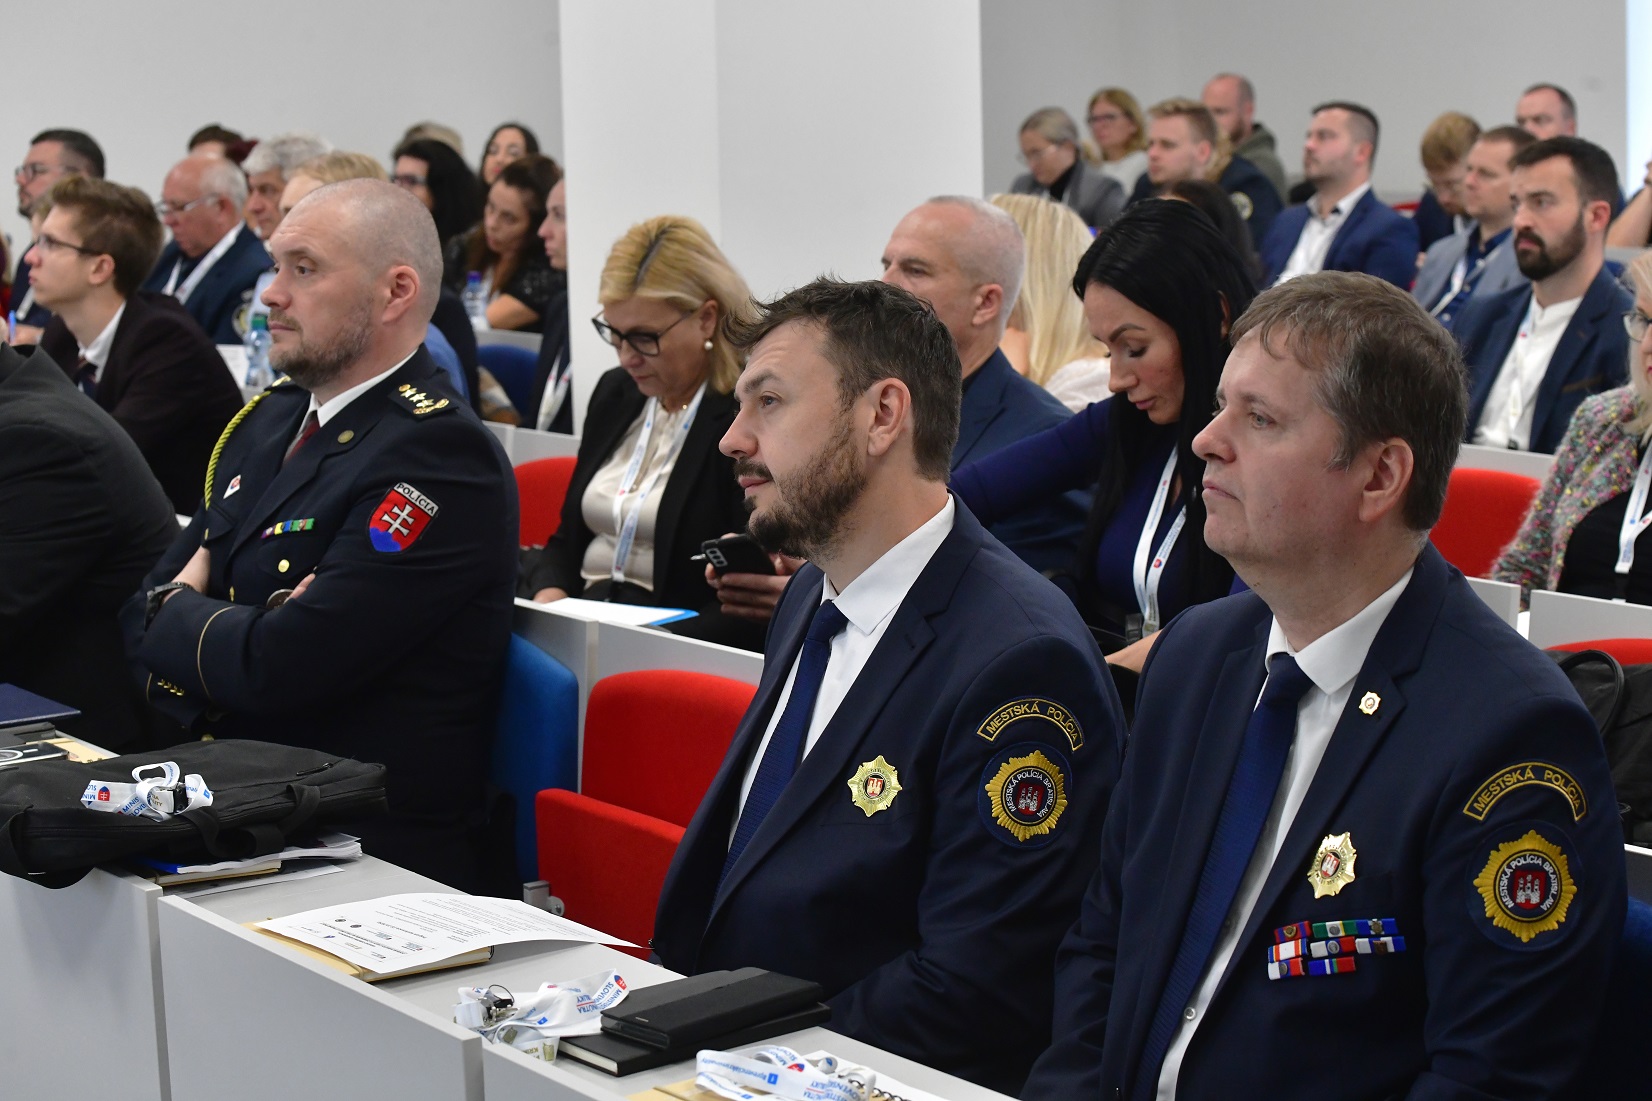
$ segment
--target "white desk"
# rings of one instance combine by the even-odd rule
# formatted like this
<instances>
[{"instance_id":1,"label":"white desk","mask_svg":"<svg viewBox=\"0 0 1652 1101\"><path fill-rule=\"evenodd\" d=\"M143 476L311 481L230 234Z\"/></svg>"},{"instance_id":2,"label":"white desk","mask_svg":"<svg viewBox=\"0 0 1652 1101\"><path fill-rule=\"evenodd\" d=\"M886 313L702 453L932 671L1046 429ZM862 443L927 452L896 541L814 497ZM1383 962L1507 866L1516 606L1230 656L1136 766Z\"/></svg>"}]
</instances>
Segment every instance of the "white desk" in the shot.
<instances>
[{"instance_id":1,"label":"white desk","mask_svg":"<svg viewBox=\"0 0 1652 1101\"><path fill-rule=\"evenodd\" d=\"M1567 643L1612 638L1652 638L1652 606L1629 604L1549 591L1539 590L1531 594L1529 640L1541 649Z\"/></svg>"},{"instance_id":2,"label":"white desk","mask_svg":"<svg viewBox=\"0 0 1652 1101\"><path fill-rule=\"evenodd\" d=\"M122 1099L163 1101L170 1097L156 915L162 889L129 873L95 870L76 885L55 891L0 874L0 1028L0 1096L19 1098L86 1092L88 1083L106 1084L89 1092L117 1090Z\"/></svg>"},{"instance_id":3,"label":"white desk","mask_svg":"<svg viewBox=\"0 0 1652 1101\"><path fill-rule=\"evenodd\" d=\"M1553 461L1550 454L1468 444L1462 444L1455 466L1477 469L1499 470L1529 476L1541 482L1546 478Z\"/></svg>"},{"instance_id":4,"label":"white desk","mask_svg":"<svg viewBox=\"0 0 1652 1101\"><path fill-rule=\"evenodd\" d=\"M1466 578L1471 588L1495 613L1512 627L1518 628L1518 620L1520 608L1520 585L1481 578Z\"/></svg>"},{"instance_id":5,"label":"white desk","mask_svg":"<svg viewBox=\"0 0 1652 1101\"><path fill-rule=\"evenodd\" d=\"M527 462L545 458L577 456L580 440L579 436L550 432L524 427L517 427L512 435L508 453L514 466Z\"/></svg>"},{"instance_id":6,"label":"white desk","mask_svg":"<svg viewBox=\"0 0 1652 1101\"><path fill-rule=\"evenodd\" d=\"M537 353L542 345L542 334L510 330L501 330L489 328L477 329L475 334L478 346L493 345L509 345L530 350Z\"/></svg>"},{"instance_id":7,"label":"white desk","mask_svg":"<svg viewBox=\"0 0 1652 1101\"><path fill-rule=\"evenodd\" d=\"M593 682L617 673L653 669L672 669L712 674L755 685L760 681L763 665L763 655L746 650L679 636L657 629L605 624L597 627Z\"/></svg>"}]
</instances>

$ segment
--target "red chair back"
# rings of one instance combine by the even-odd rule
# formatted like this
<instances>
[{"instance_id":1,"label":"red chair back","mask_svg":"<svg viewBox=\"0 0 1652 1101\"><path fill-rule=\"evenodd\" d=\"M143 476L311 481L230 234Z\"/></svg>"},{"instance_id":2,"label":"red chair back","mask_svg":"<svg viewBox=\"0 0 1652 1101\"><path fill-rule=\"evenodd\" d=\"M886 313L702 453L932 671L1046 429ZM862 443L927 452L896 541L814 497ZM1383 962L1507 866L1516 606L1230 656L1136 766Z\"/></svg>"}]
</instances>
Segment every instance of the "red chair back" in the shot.
<instances>
[{"instance_id":1,"label":"red chair back","mask_svg":"<svg viewBox=\"0 0 1652 1101\"><path fill-rule=\"evenodd\" d=\"M1652 663L1652 639L1640 638L1613 638L1565 643L1550 647L1550 649L1577 652L1591 649L1604 651L1612 656L1622 665L1643 664Z\"/></svg>"},{"instance_id":2,"label":"red chair back","mask_svg":"<svg viewBox=\"0 0 1652 1101\"><path fill-rule=\"evenodd\" d=\"M555 457L526 462L514 468L519 494L519 543L525 547L542 547L559 527L561 513L576 461L573 457Z\"/></svg>"},{"instance_id":3,"label":"red chair back","mask_svg":"<svg viewBox=\"0 0 1652 1101\"><path fill-rule=\"evenodd\" d=\"M1431 541L1444 557L1468 577L1485 577L1501 551L1516 535L1539 485L1534 478L1509 472L1458 467L1452 471L1442 516L1431 534Z\"/></svg>"},{"instance_id":4,"label":"red chair back","mask_svg":"<svg viewBox=\"0 0 1652 1101\"><path fill-rule=\"evenodd\" d=\"M708 674L671 670L649 670L611 675L593 685L587 704L581 784L582 794L686 827L717 772L756 689L750 684Z\"/></svg>"},{"instance_id":5,"label":"red chair back","mask_svg":"<svg viewBox=\"0 0 1652 1101\"><path fill-rule=\"evenodd\" d=\"M563 901L567 918L636 943L639 949L619 949L647 960L659 894L671 860L684 832L683 827L559 788L538 792L536 814L540 876L549 884L552 894Z\"/></svg>"}]
</instances>

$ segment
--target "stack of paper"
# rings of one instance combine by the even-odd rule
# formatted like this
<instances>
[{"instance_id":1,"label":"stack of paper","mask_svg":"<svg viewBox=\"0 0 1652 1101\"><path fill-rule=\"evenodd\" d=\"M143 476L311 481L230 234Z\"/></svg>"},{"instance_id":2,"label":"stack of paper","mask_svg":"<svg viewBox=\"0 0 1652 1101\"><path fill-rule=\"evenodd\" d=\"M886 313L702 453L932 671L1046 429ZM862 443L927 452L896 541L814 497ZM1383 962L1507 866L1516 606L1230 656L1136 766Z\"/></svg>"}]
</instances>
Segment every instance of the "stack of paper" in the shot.
<instances>
[{"instance_id":1,"label":"stack of paper","mask_svg":"<svg viewBox=\"0 0 1652 1101\"><path fill-rule=\"evenodd\" d=\"M265 875L279 871L285 863L307 859L354 860L363 856L359 838L341 833L323 834L315 840L288 846L278 853L247 859L188 865L145 857L131 858L135 870L159 885L164 886L219 879Z\"/></svg>"}]
</instances>

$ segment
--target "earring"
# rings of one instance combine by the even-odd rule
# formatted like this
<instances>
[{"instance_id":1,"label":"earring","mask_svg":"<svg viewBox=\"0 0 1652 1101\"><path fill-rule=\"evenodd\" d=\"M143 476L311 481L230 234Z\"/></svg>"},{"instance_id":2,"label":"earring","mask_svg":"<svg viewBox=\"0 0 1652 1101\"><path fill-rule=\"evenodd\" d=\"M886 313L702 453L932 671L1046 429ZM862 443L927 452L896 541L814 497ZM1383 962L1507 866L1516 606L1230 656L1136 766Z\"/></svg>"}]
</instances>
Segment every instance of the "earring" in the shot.
<instances>
[{"instance_id":1,"label":"earring","mask_svg":"<svg viewBox=\"0 0 1652 1101\"><path fill-rule=\"evenodd\" d=\"M709 352L714 349L714 342L710 339L706 339L703 346L705 351Z\"/></svg>"}]
</instances>

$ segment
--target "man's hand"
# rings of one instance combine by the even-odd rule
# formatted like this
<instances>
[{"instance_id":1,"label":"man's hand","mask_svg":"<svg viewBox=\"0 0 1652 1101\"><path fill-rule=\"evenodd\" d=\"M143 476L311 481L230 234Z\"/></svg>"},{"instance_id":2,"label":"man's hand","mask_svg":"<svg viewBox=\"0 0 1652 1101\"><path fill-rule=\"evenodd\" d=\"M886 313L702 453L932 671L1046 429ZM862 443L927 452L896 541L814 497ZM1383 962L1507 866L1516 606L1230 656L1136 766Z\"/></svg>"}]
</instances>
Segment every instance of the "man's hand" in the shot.
<instances>
[{"instance_id":1,"label":"man's hand","mask_svg":"<svg viewBox=\"0 0 1652 1101\"><path fill-rule=\"evenodd\" d=\"M210 551L202 545L173 580L187 585L198 592L205 594L210 581Z\"/></svg>"},{"instance_id":2,"label":"man's hand","mask_svg":"<svg viewBox=\"0 0 1652 1101\"><path fill-rule=\"evenodd\" d=\"M768 622L789 578L806 560L778 554L770 554L776 570L776 575L740 573L727 573L719 578L711 566L706 567L707 584L717 592L722 612L726 615L761 622Z\"/></svg>"},{"instance_id":3,"label":"man's hand","mask_svg":"<svg viewBox=\"0 0 1652 1101\"><path fill-rule=\"evenodd\" d=\"M1159 632L1155 632L1105 657L1106 662L1133 671L1139 675Z\"/></svg>"}]
</instances>

